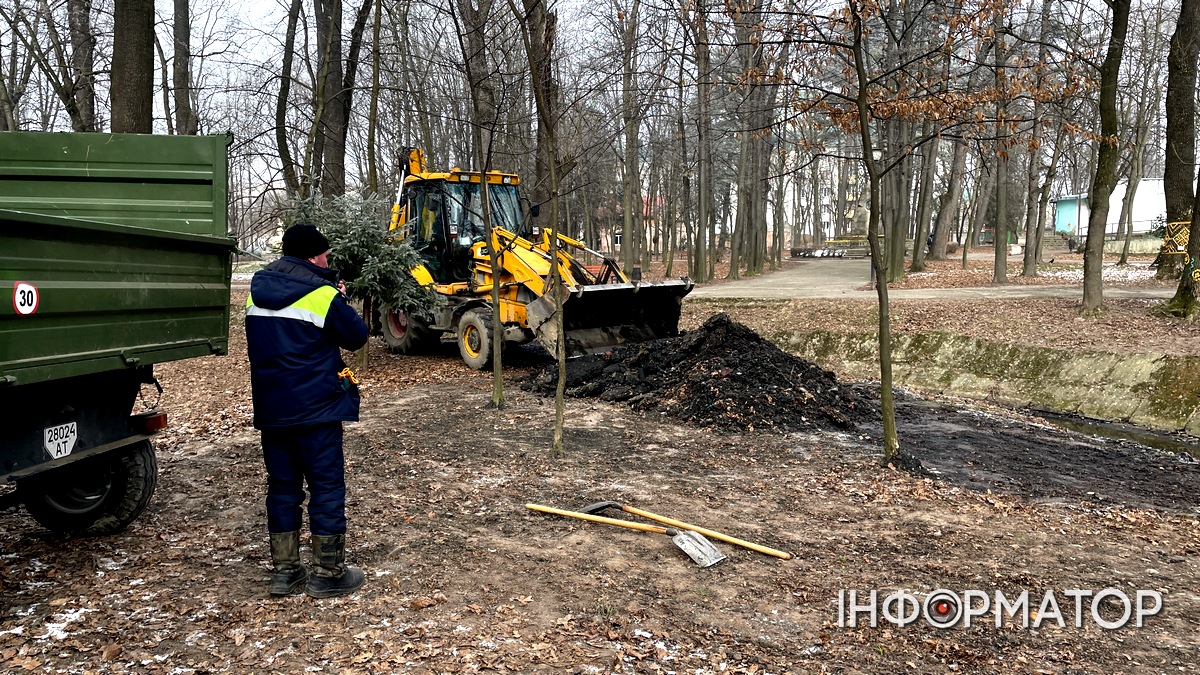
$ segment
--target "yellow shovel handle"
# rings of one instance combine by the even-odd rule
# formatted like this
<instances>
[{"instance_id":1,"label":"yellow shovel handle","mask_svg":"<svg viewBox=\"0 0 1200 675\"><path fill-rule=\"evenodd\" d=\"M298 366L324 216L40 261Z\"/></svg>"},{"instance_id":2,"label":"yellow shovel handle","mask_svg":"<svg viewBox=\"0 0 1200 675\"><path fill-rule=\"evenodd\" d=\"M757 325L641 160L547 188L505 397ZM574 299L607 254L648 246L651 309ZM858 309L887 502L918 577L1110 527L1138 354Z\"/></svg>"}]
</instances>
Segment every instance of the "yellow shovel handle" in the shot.
<instances>
[{"instance_id":1,"label":"yellow shovel handle","mask_svg":"<svg viewBox=\"0 0 1200 675\"><path fill-rule=\"evenodd\" d=\"M762 553L786 560L792 559L793 555L787 552L760 545L700 527L625 505L621 505L621 509L626 512L660 522L682 530L690 530L711 538L716 539L747 548Z\"/></svg>"},{"instance_id":2,"label":"yellow shovel handle","mask_svg":"<svg viewBox=\"0 0 1200 675\"><path fill-rule=\"evenodd\" d=\"M564 510L532 503L527 503L525 508L541 512L565 516L595 522L618 526L636 530L660 534L667 534L666 528L639 523L578 512Z\"/></svg>"}]
</instances>

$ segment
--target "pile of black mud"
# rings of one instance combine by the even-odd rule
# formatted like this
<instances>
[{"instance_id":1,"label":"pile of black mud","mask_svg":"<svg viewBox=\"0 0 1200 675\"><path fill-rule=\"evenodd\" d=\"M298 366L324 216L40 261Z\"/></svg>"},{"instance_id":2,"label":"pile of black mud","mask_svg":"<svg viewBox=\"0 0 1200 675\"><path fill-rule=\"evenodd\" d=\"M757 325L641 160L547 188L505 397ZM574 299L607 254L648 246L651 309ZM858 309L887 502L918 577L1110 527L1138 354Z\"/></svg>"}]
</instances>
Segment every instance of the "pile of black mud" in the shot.
<instances>
[{"instance_id":1,"label":"pile of black mud","mask_svg":"<svg viewBox=\"0 0 1200 675\"><path fill-rule=\"evenodd\" d=\"M838 382L833 373L783 351L748 328L722 313L710 317L701 327L677 337L615 347L607 352L568 359L566 393L573 397L594 397L604 401L626 402L636 410L657 411L680 421L723 430L798 431L820 429L853 429L857 422L877 415L877 403L851 387ZM558 365L551 363L525 380L523 387L545 395L554 395Z\"/></svg>"}]
</instances>

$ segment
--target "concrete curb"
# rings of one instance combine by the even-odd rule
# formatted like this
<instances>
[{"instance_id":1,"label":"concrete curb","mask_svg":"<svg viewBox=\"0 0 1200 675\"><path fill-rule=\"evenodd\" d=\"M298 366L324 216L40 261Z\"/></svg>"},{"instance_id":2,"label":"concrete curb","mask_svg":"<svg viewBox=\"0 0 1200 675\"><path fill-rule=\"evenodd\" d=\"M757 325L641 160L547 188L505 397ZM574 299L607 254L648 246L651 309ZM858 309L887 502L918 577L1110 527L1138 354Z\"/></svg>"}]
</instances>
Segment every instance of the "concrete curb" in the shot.
<instances>
[{"instance_id":1,"label":"concrete curb","mask_svg":"<svg viewBox=\"0 0 1200 675\"><path fill-rule=\"evenodd\" d=\"M1120 355L1103 352L1079 352L993 342L953 334L937 332L893 337L893 374L896 385L921 391L988 400L1011 406L1040 408L1105 420L1126 422L1153 429L1184 432L1200 437L1200 356L1174 356L1150 353ZM879 381L878 341L874 333L843 334L821 331L786 334L772 337L780 347L837 372L840 377Z\"/></svg>"}]
</instances>

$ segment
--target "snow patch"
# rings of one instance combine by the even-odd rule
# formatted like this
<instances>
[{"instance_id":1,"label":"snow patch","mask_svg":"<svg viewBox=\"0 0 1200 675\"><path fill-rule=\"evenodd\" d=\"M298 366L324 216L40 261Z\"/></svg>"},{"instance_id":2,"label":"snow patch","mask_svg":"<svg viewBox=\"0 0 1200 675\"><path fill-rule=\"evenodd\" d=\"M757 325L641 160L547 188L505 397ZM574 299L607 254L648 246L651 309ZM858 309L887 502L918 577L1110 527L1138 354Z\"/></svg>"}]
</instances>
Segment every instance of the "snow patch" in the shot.
<instances>
[{"instance_id":1,"label":"snow patch","mask_svg":"<svg viewBox=\"0 0 1200 675\"><path fill-rule=\"evenodd\" d=\"M1147 267L1137 266L1125 266L1107 265L1102 268L1102 279L1106 282L1131 282L1146 281L1155 278L1156 271ZM1064 270L1050 271L1038 275L1042 277L1062 281L1068 283L1082 283L1084 278L1082 267Z\"/></svg>"},{"instance_id":2,"label":"snow patch","mask_svg":"<svg viewBox=\"0 0 1200 675\"><path fill-rule=\"evenodd\" d=\"M65 628L70 624L79 621L85 613L97 611L95 609L85 608L67 611L53 616L57 621L47 621L43 624L47 631L45 635L38 636L34 639L42 640L52 638L60 641L66 638L69 634Z\"/></svg>"}]
</instances>

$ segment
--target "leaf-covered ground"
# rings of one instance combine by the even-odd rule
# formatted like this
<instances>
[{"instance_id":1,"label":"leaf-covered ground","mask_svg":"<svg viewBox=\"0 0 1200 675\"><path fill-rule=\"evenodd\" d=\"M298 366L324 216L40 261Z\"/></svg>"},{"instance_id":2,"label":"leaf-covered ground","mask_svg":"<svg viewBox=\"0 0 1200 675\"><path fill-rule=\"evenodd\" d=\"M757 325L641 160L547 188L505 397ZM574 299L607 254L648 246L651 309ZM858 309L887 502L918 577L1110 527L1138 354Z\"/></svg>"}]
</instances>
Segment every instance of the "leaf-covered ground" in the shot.
<instances>
[{"instance_id":1,"label":"leaf-covered ground","mask_svg":"<svg viewBox=\"0 0 1200 675\"><path fill-rule=\"evenodd\" d=\"M230 355L159 366L172 426L158 439L161 482L147 513L120 536L67 540L44 531L18 510L0 512L0 669L11 672L256 673L330 672L729 673L870 672L1194 672L1200 659L1200 602L1195 581L1200 560L1200 473L1189 458L1046 428L1041 421L1003 413L903 402L901 440L933 473L925 477L880 466L876 424L865 422L850 430L779 433L717 431L595 399L568 399L565 459L550 460L553 403L512 384L545 362L535 349L513 353L504 410L489 409L490 375L468 371L451 346L425 357L393 357L373 341L363 375L364 421L347 429L351 559L368 570L368 585L347 599L268 598L262 458L253 430L242 326L234 321ZM1107 588L1162 592L1165 607L1141 629L1102 630L1090 621L1076 628L1074 607L1063 607L1065 627L1045 618L1039 628L985 624L945 630L928 626L839 628L836 603L841 589L926 592L936 589L1030 592L1036 605L1046 590ZM1091 331L1096 345L1135 349L1141 340L1186 341L1196 336L1134 310L1116 324L1073 323L1068 306L984 303L961 318L962 304L897 304L898 321L1009 335L1015 329L1051 342ZM527 501L569 508L612 499L794 553L786 562L716 541L728 560L700 569L664 537L535 513L523 508ZM869 308L816 300L722 308L763 334L788 321L870 324ZM688 302L687 326L695 326L718 307Z\"/></svg>"}]
</instances>

